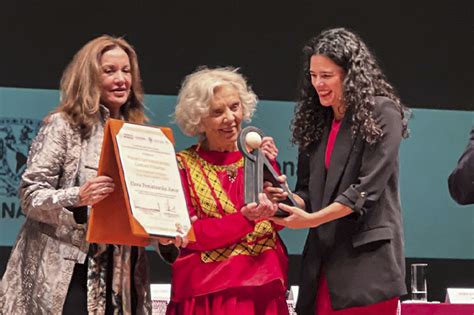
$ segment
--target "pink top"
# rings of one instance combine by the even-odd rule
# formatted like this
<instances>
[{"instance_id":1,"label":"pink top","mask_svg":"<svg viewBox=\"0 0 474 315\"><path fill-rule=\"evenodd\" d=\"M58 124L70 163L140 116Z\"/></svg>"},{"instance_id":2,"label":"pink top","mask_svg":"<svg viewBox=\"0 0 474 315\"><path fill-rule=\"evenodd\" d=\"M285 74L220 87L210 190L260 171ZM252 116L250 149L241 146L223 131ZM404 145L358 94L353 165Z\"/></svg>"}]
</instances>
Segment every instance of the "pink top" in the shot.
<instances>
[{"instance_id":1,"label":"pink top","mask_svg":"<svg viewBox=\"0 0 474 315\"><path fill-rule=\"evenodd\" d=\"M326 149L325 158L325 165L327 170L329 168L331 155L333 150L337 135L339 131L341 124L342 120L336 121L338 120L333 119Z\"/></svg>"}]
</instances>

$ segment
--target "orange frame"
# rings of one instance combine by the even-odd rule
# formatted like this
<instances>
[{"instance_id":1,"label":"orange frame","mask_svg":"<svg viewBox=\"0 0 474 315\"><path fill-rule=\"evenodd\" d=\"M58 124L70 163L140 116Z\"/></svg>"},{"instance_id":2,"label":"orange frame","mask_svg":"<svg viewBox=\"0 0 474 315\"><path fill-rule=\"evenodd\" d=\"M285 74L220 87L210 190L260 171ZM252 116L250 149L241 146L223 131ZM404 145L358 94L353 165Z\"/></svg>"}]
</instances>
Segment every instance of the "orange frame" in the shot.
<instances>
[{"instance_id":1,"label":"orange frame","mask_svg":"<svg viewBox=\"0 0 474 315\"><path fill-rule=\"evenodd\" d=\"M115 184L115 189L108 197L93 206L89 218L87 237L87 241L93 243L103 243L142 246L147 246L151 239L155 237L148 234L143 227L133 216L131 209L119 154L116 137L125 122L121 120L109 119L106 124L104 131L104 137L98 171L98 175L103 175L111 177ZM175 144L172 131L169 127L159 127L171 142ZM189 232L188 238L194 239L193 233Z\"/></svg>"}]
</instances>

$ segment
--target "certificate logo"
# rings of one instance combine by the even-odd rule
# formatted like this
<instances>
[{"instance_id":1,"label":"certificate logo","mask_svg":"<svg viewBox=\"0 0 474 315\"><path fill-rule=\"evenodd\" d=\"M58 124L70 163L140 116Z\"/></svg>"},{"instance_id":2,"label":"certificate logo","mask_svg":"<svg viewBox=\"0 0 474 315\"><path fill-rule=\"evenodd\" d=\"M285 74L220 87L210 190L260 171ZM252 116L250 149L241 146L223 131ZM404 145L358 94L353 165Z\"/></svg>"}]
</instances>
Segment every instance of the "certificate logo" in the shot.
<instances>
[{"instance_id":1,"label":"certificate logo","mask_svg":"<svg viewBox=\"0 0 474 315\"><path fill-rule=\"evenodd\" d=\"M0 117L0 197L16 197L21 175L26 167L27 158L30 145L37 133L41 124L41 120L36 119L14 118L8 118Z\"/></svg>"}]
</instances>

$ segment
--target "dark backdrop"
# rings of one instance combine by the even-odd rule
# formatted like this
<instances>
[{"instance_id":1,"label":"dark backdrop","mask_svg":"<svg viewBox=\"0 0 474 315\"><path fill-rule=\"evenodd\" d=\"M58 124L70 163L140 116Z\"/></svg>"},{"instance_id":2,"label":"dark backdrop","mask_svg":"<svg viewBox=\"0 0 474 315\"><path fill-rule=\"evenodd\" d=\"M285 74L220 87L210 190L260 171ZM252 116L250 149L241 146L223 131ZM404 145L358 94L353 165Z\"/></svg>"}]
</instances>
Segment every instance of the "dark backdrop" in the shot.
<instances>
[{"instance_id":1,"label":"dark backdrop","mask_svg":"<svg viewBox=\"0 0 474 315\"><path fill-rule=\"evenodd\" d=\"M167 1L159 0L109 1L11 0L2 2L0 13L0 31L2 42L0 53L0 87L57 88L61 73L75 52L86 42L94 37L105 33L124 37L135 46L138 51L146 93L175 95L183 77L200 65L240 66L261 99L295 100L300 60L300 51L305 41L325 28L343 26L356 30L374 51L389 78L399 91L404 101L412 107L474 110L472 68L472 1L376 1L256 1L237 0L217 1Z\"/></svg>"}]
</instances>

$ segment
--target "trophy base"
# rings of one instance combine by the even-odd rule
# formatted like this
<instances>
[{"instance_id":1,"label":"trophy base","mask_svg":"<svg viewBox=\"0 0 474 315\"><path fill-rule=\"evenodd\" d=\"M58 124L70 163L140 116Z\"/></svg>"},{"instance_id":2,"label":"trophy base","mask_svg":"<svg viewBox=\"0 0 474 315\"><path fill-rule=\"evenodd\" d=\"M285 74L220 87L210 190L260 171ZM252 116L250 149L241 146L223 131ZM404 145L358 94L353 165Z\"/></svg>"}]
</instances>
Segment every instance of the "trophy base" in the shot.
<instances>
[{"instance_id":1,"label":"trophy base","mask_svg":"<svg viewBox=\"0 0 474 315\"><path fill-rule=\"evenodd\" d=\"M277 210L274 215L276 217L282 218L290 216L289 215L289 213L280 209L277 209Z\"/></svg>"}]
</instances>

